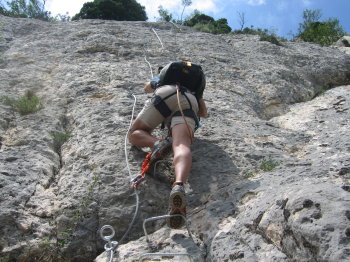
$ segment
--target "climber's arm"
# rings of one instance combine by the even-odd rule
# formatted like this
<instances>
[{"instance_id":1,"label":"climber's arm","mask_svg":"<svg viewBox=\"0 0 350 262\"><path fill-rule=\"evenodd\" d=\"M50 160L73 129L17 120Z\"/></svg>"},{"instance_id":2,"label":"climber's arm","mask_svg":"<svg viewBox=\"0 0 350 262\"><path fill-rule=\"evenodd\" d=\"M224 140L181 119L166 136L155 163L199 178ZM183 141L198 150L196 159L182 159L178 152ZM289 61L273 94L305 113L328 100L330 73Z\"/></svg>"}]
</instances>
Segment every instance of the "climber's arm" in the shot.
<instances>
[{"instance_id":1,"label":"climber's arm","mask_svg":"<svg viewBox=\"0 0 350 262\"><path fill-rule=\"evenodd\" d=\"M198 117L204 117L204 118L208 117L208 113L207 108L205 102L203 98L200 98L198 101L199 110L198 113Z\"/></svg>"}]
</instances>

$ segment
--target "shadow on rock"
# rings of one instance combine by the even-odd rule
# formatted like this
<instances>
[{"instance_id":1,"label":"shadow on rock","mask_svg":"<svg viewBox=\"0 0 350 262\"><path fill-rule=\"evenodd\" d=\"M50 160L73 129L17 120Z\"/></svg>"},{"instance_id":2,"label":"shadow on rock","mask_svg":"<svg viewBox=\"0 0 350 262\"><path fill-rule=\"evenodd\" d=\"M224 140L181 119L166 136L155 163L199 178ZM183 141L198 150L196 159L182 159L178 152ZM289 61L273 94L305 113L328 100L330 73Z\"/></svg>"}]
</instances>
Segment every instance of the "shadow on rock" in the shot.
<instances>
[{"instance_id":1,"label":"shadow on rock","mask_svg":"<svg viewBox=\"0 0 350 262\"><path fill-rule=\"evenodd\" d=\"M245 179L240 175L240 171L235 164L231 156L218 146L209 140L197 139L194 145L193 152L193 164L191 174L189 181L190 187L192 191L188 194L189 202L188 216L190 223L190 227L208 247L210 244L210 239L212 239L220 228L220 224L227 218L235 216L237 207L244 196L252 192L259 186L259 182Z\"/></svg>"}]
</instances>

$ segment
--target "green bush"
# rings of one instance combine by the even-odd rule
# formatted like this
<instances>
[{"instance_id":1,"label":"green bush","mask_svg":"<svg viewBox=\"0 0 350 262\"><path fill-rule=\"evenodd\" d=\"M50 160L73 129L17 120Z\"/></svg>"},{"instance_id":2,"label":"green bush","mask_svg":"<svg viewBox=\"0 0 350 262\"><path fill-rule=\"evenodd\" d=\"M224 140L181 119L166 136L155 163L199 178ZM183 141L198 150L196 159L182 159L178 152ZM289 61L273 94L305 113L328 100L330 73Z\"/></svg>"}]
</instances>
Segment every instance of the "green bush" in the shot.
<instances>
[{"instance_id":1,"label":"green bush","mask_svg":"<svg viewBox=\"0 0 350 262\"><path fill-rule=\"evenodd\" d=\"M261 35L260 36L260 41L266 41L279 46L282 46L281 42L280 42L275 34L263 34Z\"/></svg>"},{"instance_id":2,"label":"green bush","mask_svg":"<svg viewBox=\"0 0 350 262\"><path fill-rule=\"evenodd\" d=\"M286 41L286 39L277 36L273 33L272 33L267 29L262 29L258 28L256 29L252 27L250 28L247 27L241 30L236 30L231 33L236 34L242 34L259 35L260 37L260 41L267 41L276 45L282 46L282 41Z\"/></svg>"},{"instance_id":3,"label":"green bush","mask_svg":"<svg viewBox=\"0 0 350 262\"><path fill-rule=\"evenodd\" d=\"M223 18L216 20L213 18L207 15L203 14L198 11L195 11L191 16L184 21L184 25L192 27L197 30L204 32L216 34L226 34L230 32L232 30L230 26L228 26L228 22L227 19Z\"/></svg>"},{"instance_id":4,"label":"green bush","mask_svg":"<svg viewBox=\"0 0 350 262\"><path fill-rule=\"evenodd\" d=\"M35 95L33 91L26 91L25 95L18 99L13 99L6 96L3 96L3 102L7 105L11 106L14 110L18 112L22 115L25 115L37 112L38 111L43 108L43 105L40 98L39 97Z\"/></svg>"},{"instance_id":5,"label":"green bush","mask_svg":"<svg viewBox=\"0 0 350 262\"><path fill-rule=\"evenodd\" d=\"M339 20L334 18L323 21L319 21L322 15L319 9L314 10L310 10L306 9L303 13L304 22L299 24L299 33L296 38L296 40L301 40L307 42L311 42L319 44L323 46L328 46L332 44L341 38L345 33L341 25L339 24Z\"/></svg>"},{"instance_id":6,"label":"green bush","mask_svg":"<svg viewBox=\"0 0 350 262\"><path fill-rule=\"evenodd\" d=\"M308 29L303 32L299 34L299 38L304 41L306 42L310 42L317 43L323 46L328 46L332 44L341 38L344 34L344 32L340 29L339 25L339 21L335 19L336 20L331 20L324 22L318 22L312 23Z\"/></svg>"},{"instance_id":7,"label":"green bush","mask_svg":"<svg viewBox=\"0 0 350 262\"><path fill-rule=\"evenodd\" d=\"M71 134L66 133L56 132L52 132L50 133L53 139L53 147L55 151L55 152L60 154L62 145L69 139L70 135Z\"/></svg>"},{"instance_id":8,"label":"green bush","mask_svg":"<svg viewBox=\"0 0 350 262\"><path fill-rule=\"evenodd\" d=\"M197 24L207 24L212 23L216 20L214 18L207 15L203 14L196 10L191 16L184 21L184 25L188 26L193 27Z\"/></svg>"}]
</instances>

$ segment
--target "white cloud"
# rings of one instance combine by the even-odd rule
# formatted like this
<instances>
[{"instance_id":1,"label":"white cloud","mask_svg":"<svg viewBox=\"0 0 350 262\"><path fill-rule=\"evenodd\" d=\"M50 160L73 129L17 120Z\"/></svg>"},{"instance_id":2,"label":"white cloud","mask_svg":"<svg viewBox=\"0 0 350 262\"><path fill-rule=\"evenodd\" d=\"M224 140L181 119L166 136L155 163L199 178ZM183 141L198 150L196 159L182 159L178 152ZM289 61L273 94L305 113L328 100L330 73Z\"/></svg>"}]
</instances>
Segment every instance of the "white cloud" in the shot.
<instances>
[{"instance_id":1,"label":"white cloud","mask_svg":"<svg viewBox=\"0 0 350 262\"><path fill-rule=\"evenodd\" d=\"M89 2L89 0L73 0L75 1L69 0L48 0L45 5L45 9L51 12L53 16L57 15L58 14L64 14L68 12L70 16L74 16L76 14L80 12L80 10L85 2Z\"/></svg>"},{"instance_id":2,"label":"white cloud","mask_svg":"<svg viewBox=\"0 0 350 262\"><path fill-rule=\"evenodd\" d=\"M214 13L218 13L220 11L221 1L219 0L194 0L192 5L188 8L194 9L192 10L196 9L203 12L207 12L209 11Z\"/></svg>"},{"instance_id":3,"label":"white cloud","mask_svg":"<svg viewBox=\"0 0 350 262\"><path fill-rule=\"evenodd\" d=\"M181 0L174 1L166 0L137 0L138 3L145 7L146 12L149 20L152 21L154 21L156 17L159 17L158 8L160 6L172 13L172 10L180 9L179 8L181 5Z\"/></svg>"},{"instance_id":4,"label":"white cloud","mask_svg":"<svg viewBox=\"0 0 350 262\"><path fill-rule=\"evenodd\" d=\"M247 0L247 4L256 6L265 4L266 2L266 0Z\"/></svg>"},{"instance_id":5,"label":"white cloud","mask_svg":"<svg viewBox=\"0 0 350 262\"><path fill-rule=\"evenodd\" d=\"M310 0L302 0L302 4L306 7L308 7L312 5L312 1Z\"/></svg>"}]
</instances>

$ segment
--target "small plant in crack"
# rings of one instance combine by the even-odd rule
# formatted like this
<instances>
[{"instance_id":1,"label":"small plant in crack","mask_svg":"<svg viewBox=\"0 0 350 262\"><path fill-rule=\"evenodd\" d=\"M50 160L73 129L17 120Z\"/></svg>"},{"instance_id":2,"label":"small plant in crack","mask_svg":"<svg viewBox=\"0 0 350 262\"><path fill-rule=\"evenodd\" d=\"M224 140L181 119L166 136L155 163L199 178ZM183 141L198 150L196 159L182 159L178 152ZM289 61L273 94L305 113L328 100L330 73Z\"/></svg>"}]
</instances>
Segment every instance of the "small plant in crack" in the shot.
<instances>
[{"instance_id":1,"label":"small plant in crack","mask_svg":"<svg viewBox=\"0 0 350 262\"><path fill-rule=\"evenodd\" d=\"M250 178L254 177L256 175L252 172L249 172L245 174L244 177L245 178L247 179Z\"/></svg>"},{"instance_id":2,"label":"small plant in crack","mask_svg":"<svg viewBox=\"0 0 350 262\"><path fill-rule=\"evenodd\" d=\"M277 167L277 166L281 164L281 162L275 161L271 158L271 156L267 157L269 158L264 158L264 159L260 161L260 166L259 166L261 170L266 171L264 172L270 171Z\"/></svg>"},{"instance_id":3,"label":"small plant in crack","mask_svg":"<svg viewBox=\"0 0 350 262\"><path fill-rule=\"evenodd\" d=\"M71 228L67 228L65 231L59 232L57 243L57 245L59 248L63 248L64 246L72 241L72 237L73 229Z\"/></svg>"},{"instance_id":4,"label":"small plant in crack","mask_svg":"<svg viewBox=\"0 0 350 262\"><path fill-rule=\"evenodd\" d=\"M94 190L96 186L100 181L100 176L98 175L94 175L92 178L92 182L86 187L87 191L88 191L86 196L82 197L81 201L80 199L79 207L75 212L72 218L78 220L80 220L86 217L88 217L87 216L89 212L89 205L94 202Z\"/></svg>"},{"instance_id":5,"label":"small plant in crack","mask_svg":"<svg viewBox=\"0 0 350 262\"><path fill-rule=\"evenodd\" d=\"M34 244L28 242L26 248L22 254L26 261L30 258L30 261L45 262L54 262L58 261L67 262L70 260L65 259L60 249L59 243L55 240L52 239L48 237L41 239L41 241ZM0 257L0 262L2 262L1 258ZM13 260L8 260L11 261L15 261Z\"/></svg>"},{"instance_id":6,"label":"small plant in crack","mask_svg":"<svg viewBox=\"0 0 350 262\"><path fill-rule=\"evenodd\" d=\"M22 115L25 115L37 112L38 111L43 108L42 99L37 96L36 96L34 92L30 90L29 90L25 92L24 96L21 97L17 99L10 98L7 96L3 96L2 99L3 103L12 107L12 109L18 112Z\"/></svg>"},{"instance_id":7,"label":"small plant in crack","mask_svg":"<svg viewBox=\"0 0 350 262\"><path fill-rule=\"evenodd\" d=\"M61 148L64 143L69 139L70 135L71 134L66 133L56 132L52 132L50 133L53 139L53 147L56 153L60 154L61 152Z\"/></svg>"}]
</instances>

